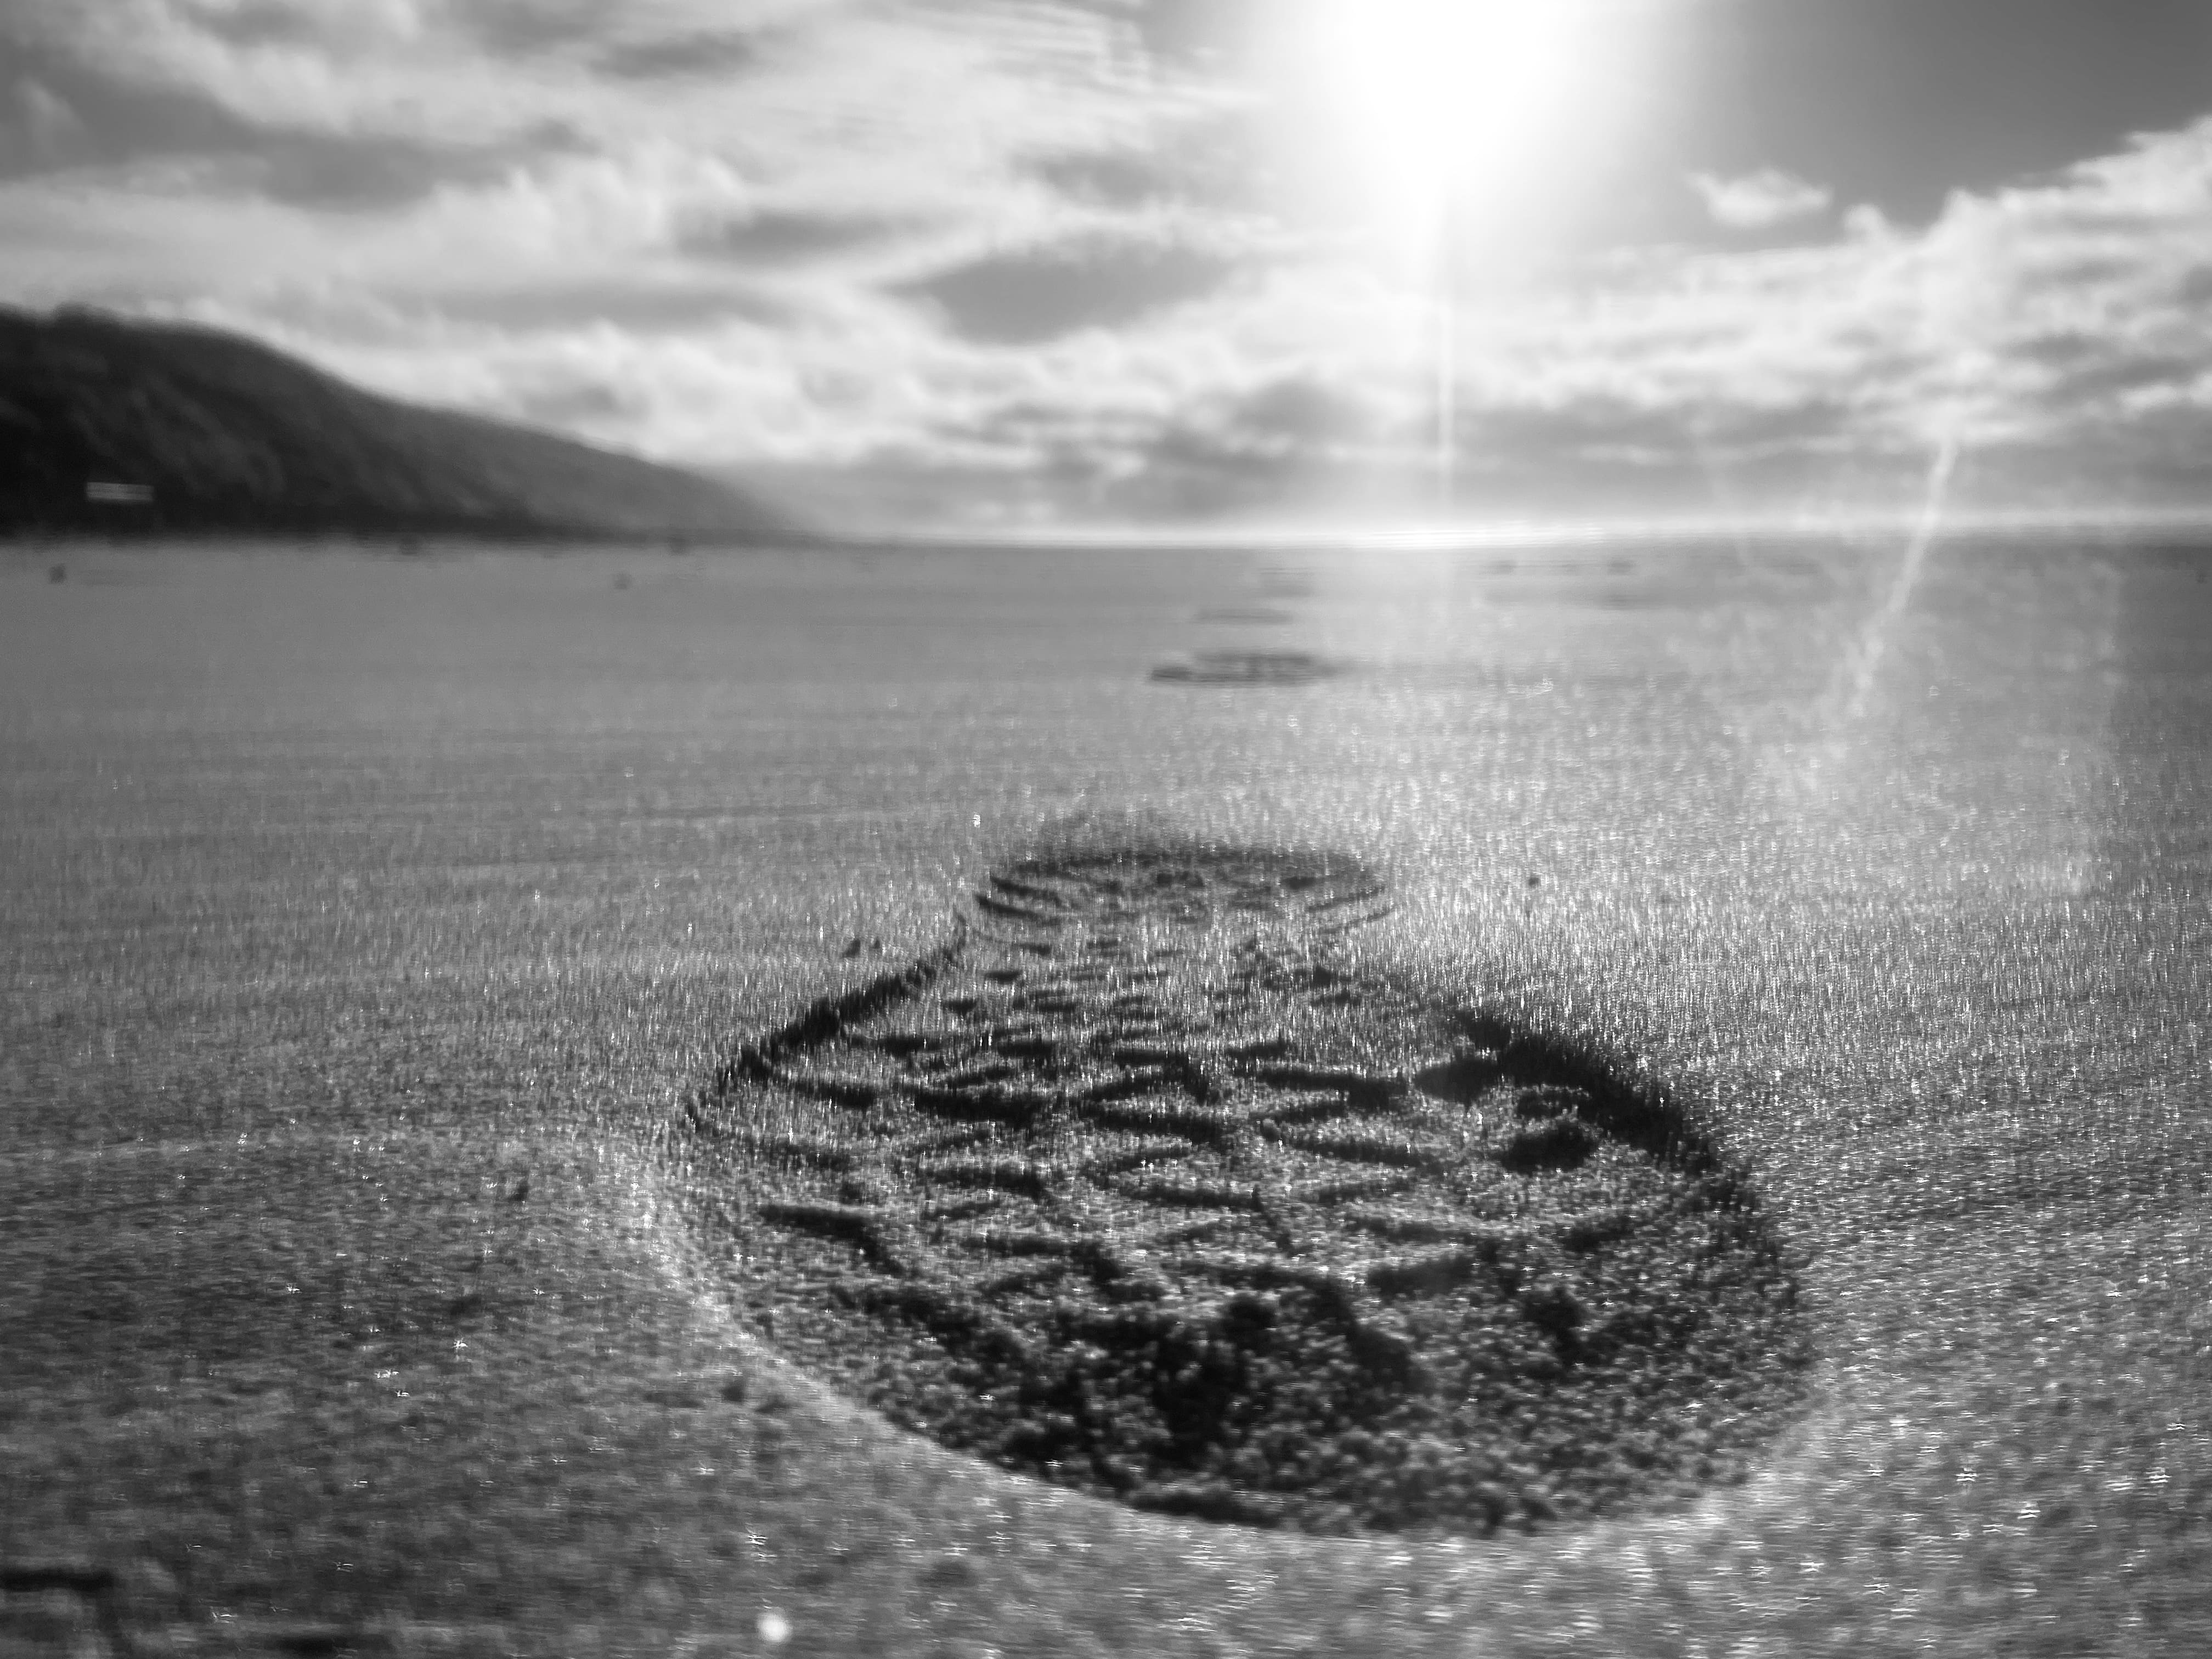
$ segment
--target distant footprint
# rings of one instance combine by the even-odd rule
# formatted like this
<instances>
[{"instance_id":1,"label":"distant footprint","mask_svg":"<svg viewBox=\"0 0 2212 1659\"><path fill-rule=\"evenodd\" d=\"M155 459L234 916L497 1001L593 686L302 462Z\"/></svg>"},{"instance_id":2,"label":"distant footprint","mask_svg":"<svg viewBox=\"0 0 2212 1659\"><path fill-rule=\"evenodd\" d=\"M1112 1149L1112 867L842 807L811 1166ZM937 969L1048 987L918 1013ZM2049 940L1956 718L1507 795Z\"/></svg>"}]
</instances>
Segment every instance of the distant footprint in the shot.
<instances>
[{"instance_id":1,"label":"distant footprint","mask_svg":"<svg viewBox=\"0 0 2212 1659\"><path fill-rule=\"evenodd\" d=\"M1352 859L1143 836L1044 853L994 871L944 950L744 1044L689 1109L692 1128L724 1157L730 1290L790 1355L901 1423L1006 1466L1152 1509L1328 1532L1420 1527L1471 1533L1595 1511L1728 1478L1795 1399L1807 1346L1787 1266L1742 1181L1662 1102L1566 1049L1442 1003L1413 980L1359 965L1344 937L1388 908L1383 883Z\"/></svg>"},{"instance_id":2,"label":"distant footprint","mask_svg":"<svg viewBox=\"0 0 2212 1659\"><path fill-rule=\"evenodd\" d=\"M1149 678L1158 682L1243 687L1302 685L1342 673L1342 665L1316 653L1296 650L1218 650L1200 651L1188 659L1162 664L1153 668Z\"/></svg>"},{"instance_id":3,"label":"distant footprint","mask_svg":"<svg viewBox=\"0 0 2212 1659\"><path fill-rule=\"evenodd\" d=\"M1194 612L1194 619L1199 622L1219 624L1259 626L1285 626L1297 621L1297 613L1285 608L1271 605L1231 604L1202 606Z\"/></svg>"}]
</instances>

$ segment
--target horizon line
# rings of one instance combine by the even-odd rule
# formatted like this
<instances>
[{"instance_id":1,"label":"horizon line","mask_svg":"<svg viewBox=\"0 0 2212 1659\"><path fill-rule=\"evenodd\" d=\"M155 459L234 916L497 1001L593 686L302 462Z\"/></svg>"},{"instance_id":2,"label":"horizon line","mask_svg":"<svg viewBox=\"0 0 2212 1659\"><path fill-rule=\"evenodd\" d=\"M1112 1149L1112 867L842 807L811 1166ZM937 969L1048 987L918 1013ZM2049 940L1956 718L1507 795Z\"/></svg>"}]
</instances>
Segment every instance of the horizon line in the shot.
<instances>
[{"instance_id":1,"label":"horizon line","mask_svg":"<svg viewBox=\"0 0 2212 1659\"><path fill-rule=\"evenodd\" d=\"M1926 529L1919 508L1827 511L1736 515L1662 515L1571 519L1522 518L1438 522L1291 524L1261 521L1237 524L1044 524L890 530L823 528L820 539L836 545L916 550L980 547L1059 550L1183 548L1231 551L1309 550L1322 548L1389 553L1594 548L1637 543L1678 545L1711 541L1766 542L1820 537L1910 537ZM2212 507L2173 508L1986 509L1948 511L1933 533L1938 541L1960 538L2038 539L2074 535L2109 536L2180 535L2212 540Z\"/></svg>"}]
</instances>

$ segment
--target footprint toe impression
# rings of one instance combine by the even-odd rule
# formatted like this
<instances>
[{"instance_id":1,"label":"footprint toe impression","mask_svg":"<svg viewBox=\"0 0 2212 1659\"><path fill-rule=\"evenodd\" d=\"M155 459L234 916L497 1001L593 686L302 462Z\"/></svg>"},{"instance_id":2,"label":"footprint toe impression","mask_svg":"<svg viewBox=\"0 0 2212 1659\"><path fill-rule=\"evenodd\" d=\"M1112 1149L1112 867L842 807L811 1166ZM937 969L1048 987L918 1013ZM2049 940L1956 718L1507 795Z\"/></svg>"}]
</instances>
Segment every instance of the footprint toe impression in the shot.
<instances>
[{"instance_id":1,"label":"footprint toe impression","mask_svg":"<svg viewBox=\"0 0 2212 1659\"><path fill-rule=\"evenodd\" d=\"M1787 1266L1743 1179L1660 1100L1565 1048L1460 1010L1352 955L1345 936L1388 909L1383 884L1348 858L1146 842L1028 859L994 871L946 948L744 1044L689 1112L697 1134L726 1159L728 1285L790 1356L902 1424L1006 1466L1149 1509L1327 1532L1420 1528L1474 1533L1595 1513L1728 1478L1796 1398L1807 1346Z\"/></svg>"}]
</instances>

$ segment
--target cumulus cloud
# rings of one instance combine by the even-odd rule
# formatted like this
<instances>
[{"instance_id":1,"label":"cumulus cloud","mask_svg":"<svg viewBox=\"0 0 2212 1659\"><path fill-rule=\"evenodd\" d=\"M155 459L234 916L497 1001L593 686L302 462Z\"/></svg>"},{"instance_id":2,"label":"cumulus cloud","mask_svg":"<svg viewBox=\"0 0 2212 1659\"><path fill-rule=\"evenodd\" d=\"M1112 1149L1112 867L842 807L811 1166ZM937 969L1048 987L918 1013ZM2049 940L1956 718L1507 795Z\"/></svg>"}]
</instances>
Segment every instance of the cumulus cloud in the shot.
<instances>
[{"instance_id":1,"label":"cumulus cloud","mask_svg":"<svg viewBox=\"0 0 2212 1659\"><path fill-rule=\"evenodd\" d=\"M1737 177L1723 178L1703 172L1692 174L1690 181L1715 223L1730 229L1762 230L1805 221L1826 212L1832 200L1832 191L1771 167Z\"/></svg>"},{"instance_id":2,"label":"cumulus cloud","mask_svg":"<svg viewBox=\"0 0 2212 1659\"><path fill-rule=\"evenodd\" d=\"M1909 465L1950 442L1982 455L1993 488L2027 484L2124 495L2131 487L2124 473L2094 476L2069 456L2110 449L2096 439L2120 425L2179 422L2212 388L2212 328L2190 295L2212 269L2212 121L2141 139L2124 154L2087 161L2055 179L1982 195L1956 194L1927 229L1913 234L1863 221L1832 242L1757 253L1656 252L1621 264L1605 313L1519 327L1486 396L1506 410L1598 395L1613 397L1625 413L1668 415L1708 462L1749 468L1755 457L1791 456L1813 471L1850 456ZM1562 434L1550 453L1563 459L1582 441Z\"/></svg>"},{"instance_id":3,"label":"cumulus cloud","mask_svg":"<svg viewBox=\"0 0 2212 1659\"><path fill-rule=\"evenodd\" d=\"M1079 243L981 257L899 285L897 291L928 302L965 339L996 344L1030 344L1082 329L1126 325L1158 311L1213 293L1238 270L1239 261L1204 249L1170 245Z\"/></svg>"},{"instance_id":4,"label":"cumulus cloud","mask_svg":"<svg viewBox=\"0 0 2212 1659\"><path fill-rule=\"evenodd\" d=\"M2166 507L2212 495L2212 120L2029 185L1954 198L1925 230L1905 231L1863 214L1832 239L1750 252L1671 246L1626 250L1592 264L1575 286L1469 301L1455 320L1451 429L1425 389L1441 341L1387 293L1324 264L1286 264L1264 289L1161 325L1160 335L1209 333L1230 343L1230 374L1249 380L1259 363L1306 363L1310 383L1364 398L1355 434L1251 427L1232 397L1194 398L1143 432L1089 433L1113 501L1171 510L1258 510L1310 497L1315 479L1357 495L1363 482L1397 490L1401 505L1436 511L1431 456L1440 441L1452 452L1455 510L1465 513L1901 509L1913 503L1936 454L1955 445L1969 457L1979 506Z\"/></svg>"},{"instance_id":5,"label":"cumulus cloud","mask_svg":"<svg viewBox=\"0 0 2212 1659\"><path fill-rule=\"evenodd\" d=\"M1068 0L1007 7L850 6L827 0L662 0L617 8L555 0L144 0L30 10L0 7L13 81L0 83L0 291L17 301L107 300L247 329L386 391L545 422L671 460L746 468L910 524L918 514L1281 515L1340 501L1471 514L1907 501L1939 447L1964 445L1990 486L2131 500L2212 495L2212 122L2154 136L2040 181L1953 198L1924 228L1902 227L1779 171L1691 181L1724 229L1793 234L1588 253L1564 282L1494 282L1447 300L1331 223L1317 230L1266 207L1259 131L1238 94L1207 76L1249 24L1249 0ZM1436 498L1441 446L1457 494Z\"/></svg>"},{"instance_id":6,"label":"cumulus cloud","mask_svg":"<svg viewBox=\"0 0 2212 1659\"><path fill-rule=\"evenodd\" d=\"M1152 60L1169 65L1211 64L1224 60L1249 45L1265 0L1075 0L1076 4L1121 25Z\"/></svg>"},{"instance_id":7,"label":"cumulus cloud","mask_svg":"<svg viewBox=\"0 0 2212 1659\"><path fill-rule=\"evenodd\" d=\"M757 39L750 34L726 31L707 31L696 33L650 37L617 43L602 49L592 59L592 66L601 72L627 79L652 81L723 76L756 63L761 51Z\"/></svg>"},{"instance_id":8,"label":"cumulus cloud","mask_svg":"<svg viewBox=\"0 0 2212 1659\"><path fill-rule=\"evenodd\" d=\"M898 235L910 222L899 216L860 211L852 213L763 204L733 215L708 216L690 224L679 235L684 252L749 264L783 265L806 262L878 244Z\"/></svg>"},{"instance_id":9,"label":"cumulus cloud","mask_svg":"<svg viewBox=\"0 0 2212 1659\"><path fill-rule=\"evenodd\" d=\"M76 149L85 135L85 125L70 101L31 76L19 76L13 87L4 131L5 157L0 162L9 173L62 159Z\"/></svg>"}]
</instances>

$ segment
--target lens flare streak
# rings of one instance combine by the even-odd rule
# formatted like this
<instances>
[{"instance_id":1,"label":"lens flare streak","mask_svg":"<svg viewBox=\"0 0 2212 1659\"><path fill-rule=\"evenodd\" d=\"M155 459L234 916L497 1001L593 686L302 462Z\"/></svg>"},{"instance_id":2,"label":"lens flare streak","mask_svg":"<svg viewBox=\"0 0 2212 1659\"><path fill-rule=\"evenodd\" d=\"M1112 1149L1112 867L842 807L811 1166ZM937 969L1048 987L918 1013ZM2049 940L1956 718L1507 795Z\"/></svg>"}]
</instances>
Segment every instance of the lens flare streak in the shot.
<instances>
[{"instance_id":1,"label":"lens flare streak","mask_svg":"<svg viewBox=\"0 0 2212 1659\"><path fill-rule=\"evenodd\" d=\"M1921 505L1896 574L1880 608L1864 629L1847 661L1848 689L1839 723L1844 728L1856 724L1863 715L1890 637L1910 602L1919 580L1928 553L1942 531L1950 483L1961 447L1955 434L1945 434L1933 458Z\"/></svg>"},{"instance_id":2,"label":"lens flare streak","mask_svg":"<svg viewBox=\"0 0 2212 1659\"><path fill-rule=\"evenodd\" d=\"M1946 433L1938 441L1899 564L1879 605L1846 649L1822 708L1834 712L1826 719L1826 730L1805 753L1803 763L1794 773L1794 783L1800 793L1813 793L1827 769L1841 758L1850 732L1864 719L1893 635L1911 604L1930 552L1945 526L1950 485L1963 447L1955 429Z\"/></svg>"}]
</instances>

